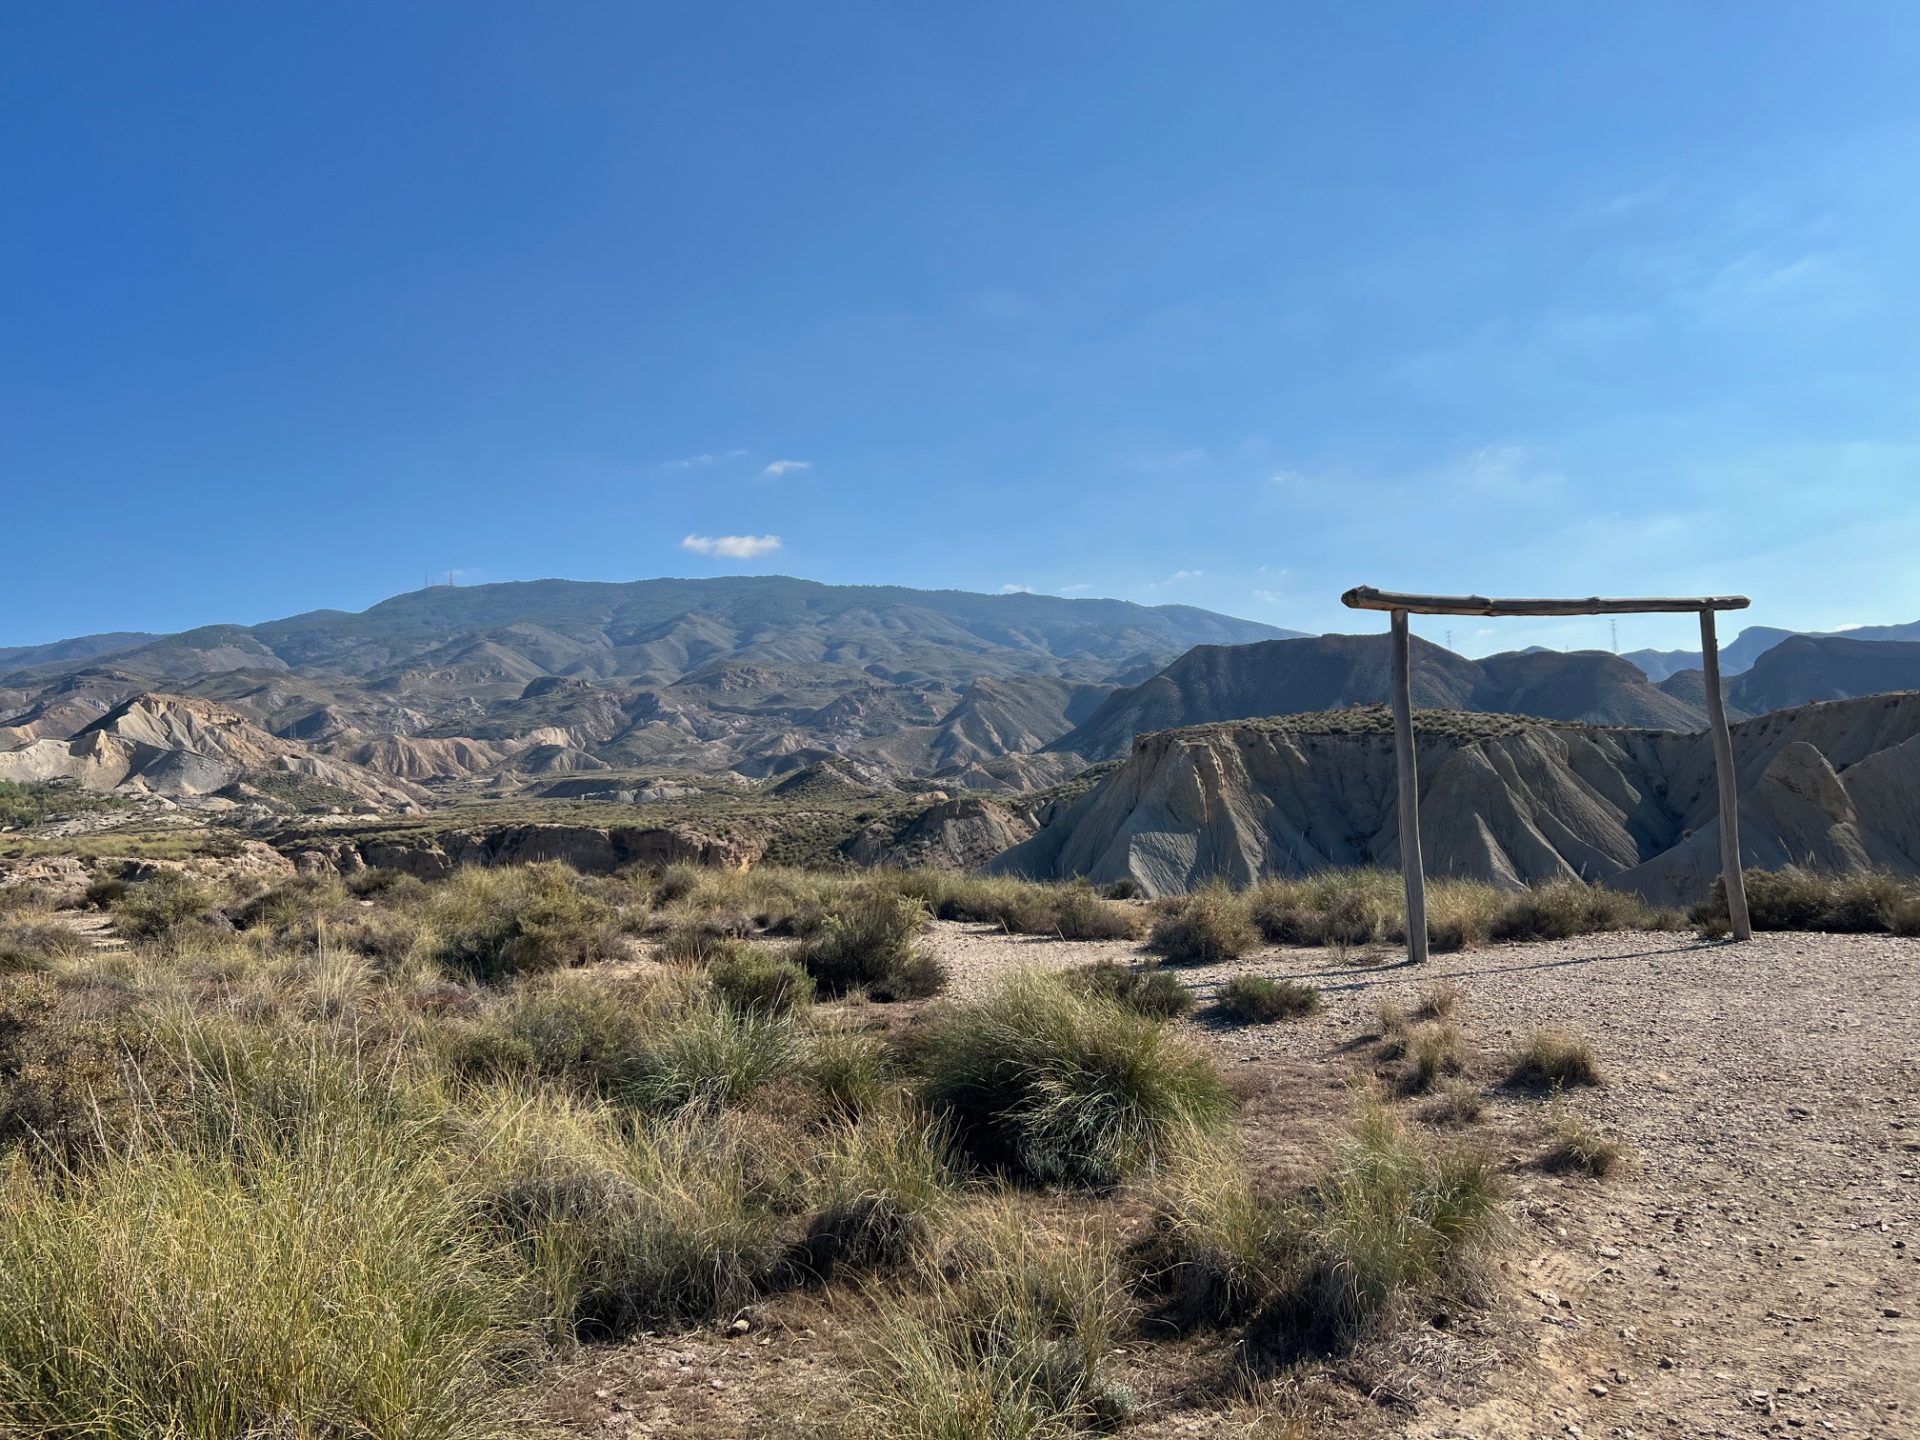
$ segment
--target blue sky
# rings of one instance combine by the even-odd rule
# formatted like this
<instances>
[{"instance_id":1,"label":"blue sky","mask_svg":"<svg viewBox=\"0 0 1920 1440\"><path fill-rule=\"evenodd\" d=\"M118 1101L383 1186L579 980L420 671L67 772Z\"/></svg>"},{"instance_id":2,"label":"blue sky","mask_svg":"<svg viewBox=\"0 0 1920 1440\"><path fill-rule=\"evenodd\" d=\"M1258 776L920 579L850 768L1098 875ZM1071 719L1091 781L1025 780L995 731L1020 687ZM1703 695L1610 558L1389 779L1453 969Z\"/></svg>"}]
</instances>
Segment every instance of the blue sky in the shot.
<instances>
[{"instance_id":1,"label":"blue sky","mask_svg":"<svg viewBox=\"0 0 1920 1440\"><path fill-rule=\"evenodd\" d=\"M1197 604L1307 630L1378 628L1337 605L1347 585L1505 593L1750 592L1750 621L1816 629L1920 618L1920 7L1909 4L828 4L795 5L11 4L0 20L0 467L0 644L362 606L452 570L469 580L780 571L830 581L1060 592ZM1454 624L1456 649L1606 644L1605 622ZM1621 647L1692 643L1686 616L1623 619Z\"/></svg>"}]
</instances>

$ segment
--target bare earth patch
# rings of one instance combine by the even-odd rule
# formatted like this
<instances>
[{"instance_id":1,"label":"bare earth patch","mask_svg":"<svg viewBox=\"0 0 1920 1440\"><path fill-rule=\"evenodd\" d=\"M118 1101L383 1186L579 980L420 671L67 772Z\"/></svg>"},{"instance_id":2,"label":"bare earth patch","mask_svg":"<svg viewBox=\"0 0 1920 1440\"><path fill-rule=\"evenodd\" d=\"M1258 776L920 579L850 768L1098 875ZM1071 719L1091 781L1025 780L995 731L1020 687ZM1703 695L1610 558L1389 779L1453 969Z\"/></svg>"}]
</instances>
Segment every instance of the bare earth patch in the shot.
<instances>
[{"instance_id":1,"label":"bare earth patch","mask_svg":"<svg viewBox=\"0 0 1920 1440\"><path fill-rule=\"evenodd\" d=\"M1267 949L1225 966L1180 968L1204 1007L1182 1025L1212 1047L1243 1100L1249 1164L1278 1180L1305 1172L1349 1109L1348 1082L1373 1073L1393 1079L1374 1042L1382 999L1412 1011L1435 979L1452 978L1469 1060L1463 1083L1485 1091L1485 1110L1463 1130L1505 1156L1519 1236L1503 1264L1496 1303L1411 1343L1406 1384L1375 1378L1376 1396L1311 1386L1296 1398L1311 1434L1455 1440L1561 1436L1920 1436L1920 939L1773 933L1741 946L1627 932L1439 955L1423 968L1339 966L1328 951ZM832 1417L849 1358L833 1336L859 1299L817 1291L781 1297L750 1317L746 1334L665 1334L585 1355L555 1401L555 1414L585 1435L783 1435L792 1416ZM1626 1158L1603 1179L1552 1168L1554 1101L1506 1082L1514 1049L1537 1029L1565 1029L1591 1042L1608 1084L1562 1097L1558 1108L1624 1141ZM1226 1415L1215 1377L1233 1358L1196 1340L1140 1346L1128 1377L1148 1403L1127 1434L1153 1436L1269 1434ZM930 938L959 996L977 995L1008 968L1140 959L1132 942L1052 942L943 922ZM1230 1030L1208 1022L1204 1005L1230 973L1308 980L1323 992L1323 1012L1300 1020Z\"/></svg>"}]
</instances>

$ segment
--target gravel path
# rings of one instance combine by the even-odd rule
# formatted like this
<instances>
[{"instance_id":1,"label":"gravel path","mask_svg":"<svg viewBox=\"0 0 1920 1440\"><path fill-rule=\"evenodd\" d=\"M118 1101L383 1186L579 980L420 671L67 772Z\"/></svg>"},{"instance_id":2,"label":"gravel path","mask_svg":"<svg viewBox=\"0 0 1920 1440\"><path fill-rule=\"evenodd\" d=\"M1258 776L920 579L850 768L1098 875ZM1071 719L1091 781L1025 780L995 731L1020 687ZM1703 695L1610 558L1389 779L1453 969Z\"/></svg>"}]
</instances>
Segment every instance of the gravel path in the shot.
<instances>
[{"instance_id":1,"label":"gravel path","mask_svg":"<svg viewBox=\"0 0 1920 1440\"><path fill-rule=\"evenodd\" d=\"M1203 1000L1226 974L1243 970L1313 980L1326 996L1324 1013L1301 1023L1232 1030L1185 1021L1231 1067L1271 1068L1298 1085L1302 1065L1365 1069L1379 999L1408 1003L1434 978L1452 977L1462 990L1458 1017L1479 1057L1470 1072L1494 1097L1480 1130L1506 1154L1539 1153L1542 1102L1500 1091L1501 1057L1532 1028L1571 1028L1593 1042L1611 1083L1570 1102L1627 1140L1635 1159L1605 1180L1558 1178L1524 1163L1513 1168L1522 1239L1511 1260L1512 1304L1535 1334L1479 1394L1421 1406L1401 1432L1427 1440L1577 1435L1715 1437L1824 1434L1920 1438L1920 940L1768 933L1747 945L1705 944L1685 936L1621 933L1436 956L1424 969L1330 967L1327 951L1267 950L1233 966L1182 969ZM1131 944L1041 942L958 925L940 925L933 942L961 995L976 993L1013 965L1067 966L1138 956Z\"/></svg>"}]
</instances>

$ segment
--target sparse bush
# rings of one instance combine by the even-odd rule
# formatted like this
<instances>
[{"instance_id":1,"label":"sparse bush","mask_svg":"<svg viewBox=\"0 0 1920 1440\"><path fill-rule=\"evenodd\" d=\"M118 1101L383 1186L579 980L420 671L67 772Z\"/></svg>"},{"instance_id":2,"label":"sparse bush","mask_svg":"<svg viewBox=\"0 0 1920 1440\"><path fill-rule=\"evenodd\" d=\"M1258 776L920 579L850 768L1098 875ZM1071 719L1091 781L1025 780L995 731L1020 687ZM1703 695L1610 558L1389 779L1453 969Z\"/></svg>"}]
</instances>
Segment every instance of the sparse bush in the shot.
<instances>
[{"instance_id":1,"label":"sparse bush","mask_svg":"<svg viewBox=\"0 0 1920 1440\"><path fill-rule=\"evenodd\" d=\"M1203 1055L1147 1019L1103 998L1088 995L1060 977L1023 971L1009 978L985 1000L949 1010L930 1027L921 1058L925 1097L936 1112L953 1120L959 1138L978 1158L1011 1167L1038 1180L1098 1186L1119 1183L1165 1153L1168 1145L1190 1127L1215 1128L1231 1110L1227 1090Z\"/></svg>"},{"instance_id":2,"label":"sparse bush","mask_svg":"<svg viewBox=\"0 0 1920 1440\"><path fill-rule=\"evenodd\" d=\"M350 898L347 888L337 876L330 874L299 875L281 882L230 909L227 913L237 929L246 930L259 928L278 933L310 932L316 918L339 910Z\"/></svg>"},{"instance_id":3,"label":"sparse bush","mask_svg":"<svg viewBox=\"0 0 1920 1440\"><path fill-rule=\"evenodd\" d=\"M1174 1019L1190 1011L1195 1003L1192 991L1175 976L1154 964L1126 965L1107 959L1068 973L1071 980L1089 993L1107 998L1137 1013L1157 1019Z\"/></svg>"},{"instance_id":4,"label":"sparse bush","mask_svg":"<svg viewBox=\"0 0 1920 1440\"><path fill-rule=\"evenodd\" d=\"M932 1281L925 1306L891 1313L867 1364L856 1377L855 1424L871 1440L924 1440L937 1436L1041 1437L1115 1428L1136 1409L1132 1394L1108 1376L1109 1355L1128 1313L1127 1292L1104 1236L1085 1226L1059 1234L1037 1233L1024 1216L1003 1207L976 1219L957 1247L953 1272Z\"/></svg>"},{"instance_id":5,"label":"sparse bush","mask_svg":"<svg viewBox=\"0 0 1920 1440\"><path fill-rule=\"evenodd\" d=\"M481 1073L512 1073L523 1064L539 1075L564 1080L586 1093L606 1095L625 1078L650 1024L655 1024L664 1005L651 988L620 986L562 974L517 988L496 1020L468 1036L457 1052L463 1067Z\"/></svg>"},{"instance_id":6,"label":"sparse bush","mask_svg":"<svg viewBox=\"0 0 1920 1440\"><path fill-rule=\"evenodd\" d=\"M814 996L814 981L804 968L791 960L765 950L744 947L711 962L706 973L715 990L733 1009L785 1013L807 1006Z\"/></svg>"},{"instance_id":7,"label":"sparse bush","mask_svg":"<svg viewBox=\"0 0 1920 1440\"><path fill-rule=\"evenodd\" d=\"M1583 1039L1563 1031L1545 1030L1532 1033L1514 1055L1511 1077L1513 1083L1540 1088L1563 1088L1604 1085L1604 1078L1592 1047Z\"/></svg>"},{"instance_id":8,"label":"sparse bush","mask_svg":"<svg viewBox=\"0 0 1920 1440\"><path fill-rule=\"evenodd\" d=\"M1813 931L1836 933L1920 933L1920 891L1912 882L1884 873L1838 876L1790 866L1778 871L1747 870L1743 874L1751 922L1756 930ZM1709 900L1689 913L1689 919L1706 934L1725 935L1730 925L1724 880L1716 878Z\"/></svg>"},{"instance_id":9,"label":"sparse bush","mask_svg":"<svg viewBox=\"0 0 1920 1440\"><path fill-rule=\"evenodd\" d=\"M426 919L437 939L433 957L447 968L490 983L517 973L536 973L585 964L606 957L618 942L608 905L583 893L576 873L555 862L507 869L462 868L433 890Z\"/></svg>"},{"instance_id":10,"label":"sparse bush","mask_svg":"<svg viewBox=\"0 0 1920 1440\"><path fill-rule=\"evenodd\" d=\"M1065 940L1075 941L1126 940L1136 938L1140 932L1140 918L1135 910L1101 897L1086 885L1068 885L1059 889L1054 898L1050 930L1041 933L1052 933Z\"/></svg>"},{"instance_id":11,"label":"sparse bush","mask_svg":"<svg viewBox=\"0 0 1920 1440\"><path fill-rule=\"evenodd\" d=\"M117 928L129 939L158 938L211 911L218 900L213 887L201 878L183 870L163 869L127 889L111 905Z\"/></svg>"},{"instance_id":12,"label":"sparse bush","mask_svg":"<svg viewBox=\"0 0 1920 1440\"><path fill-rule=\"evenodd\" d=\"M824 1279L841 1269L867 1270L904 1264L930 1251L937 1223L953 1202L953 1162L945 1130L914 1109L899 1107L835 1125L821 1143L816 1173L813 1214L791 1260L810 1276Z\"/></svg>"},{"instance_id":13,"label":"sparse bush","mask_svg":"<svg viewBox=\"0 0 1920 1440\"><path fill-rule=\"evenodd\" d=\"M130 891L132 884L121 876L97 875L88 884L83 894L83 902L90 907L101 910L109 910Z\"/></svg>"},{"instance_id":14,"label":"sparse bush","mask_svg":"<svg viewBox=\"0 0 1920 1440\"><path fill-rule=\"evenodd\" d=\"M798 1064L799 1075L815 1090L829 1115L851 1120L882 1107L900 1094L900 1082L893 1072L886 1045L878 1038L842 1024L816 1027L805 1036Z\"/></svg>"},{"instance_id":15,"label":"sparse bush","mask_svg":"<svg viewBox=\"0 0 1920 1440\"><path fill-rule=\"evenodd\" d=\"M648 1320L723 1317L748 1302L777 1257L780 1216L757 1178L749 1140L726 1118L689 1113L635 1127L614 1126L601 1112L540 1093L508 1091L480 1121L476 1135L478 1212L489 1227L510 1239L524 1259L549 1325L588 1340L617 1337Z\"/></svg>"},{"instance_id":16,"label":"sparse bush","mask_svg":"<svg viewBox=\"0 0 1920 1440\"><path fill-rule=\"evenodd\" d=\"M1485 1112L1486 1096L1479 1087L1463 1079L1453 1078L1442 1084L1433 1098L1420 1111L1421 1118L1429 1123L1446 1128L1463 1128L1477 1122Z\"/></svg>"},{"instance_id":17,"label":"sparse bush","mask_svg":"<svg viewBox=\"0 0 1920 1440\"><path fill-rule=\"evenodd\" d=\"M91 948L86 939L66 925L51 921L33 922L22 921L0 925L0 973L15 973L48 969L55 961L72 958L87 953Z\"/></svg>"},{"instance_id":18,"label":"sparse bush","mask_svg":"<svg viewBox=\"0 0 1920 1440\"><path fill-rule=\"evenodd\" d=\"M1216 998L1216 1007L1222 1017L1239 1024L1261 1024L1289 1018L1297 1018L1316 1013L1321 1007L1321 993L1316 987L1292 980L1278 980L1250 974L1232 976L1220 988Z\"/></svg>"},{"instance_id":19,"label":"sparse bush","mask_svg":"<svg viewBox=\"0 0 1920 1440\"><path fill-rule=\"evenodd\" d=\"M1421 1020L1439 1020L1452 1018L1460 999L1460 989L1453 980L1442 978L1431 983L1423 989L1413 1011L1414 1017Z\"/></svg>"},{"instance_id":20,"label":"sparse bush","mask_svg":"<svg viewBox=\"0 0 1920 1440\"><path fill-rule=\"evenodd\" d=\"M1408 1065L1408 1085L1418 1091L1430 1090L1441 1078L1460 1075L1466 1067L1467 1056L1462 1032L1455 1023L1437 1020L1420 1023L1413 1028L1408 1037L1405 1054Z\"/></svg>"},{"instance_id":21,"label":"sparse bush","mask_svg":"<svg viewBox=\"0 0 1920 1440\"><path fill-rule=\"evenodd\" d=\"M1248 917L1245 900L1222 886L1212 886L1176 902L1153 923L1146 948L1174 964L1217 964L1239 959L1258 943L1259 936Z\"/></svg>"},{"instance_id":22,"label":"sparse bush","mask_svg":"<svg viewBox=\"0 0 1920 1440\"><path fill-rule=\"evenodd\" d=\"M1557 1103L1550 1121L1551 1145L1542 1161L1544 1168L1556 1171L1577 1171L1598 1178L1606 1175L1619 1165L1625 1155L1625 1145L1594 1121L1578 1114L1562 1103Z\"/></svg>"},{"instance_id":23,"label":"sparse bush","mask_svg":"<svg viewBox=\"0 0 1920 1440\"><path fill-rule=\"evenodd\" d=\"M1485 1159L1469 1151L1432 1152L1419 1144L1384 1104L1367 1102L1348 1139L1337 1148L1333 1165L1307 1202L1291 1213L1282 1239L1288 1281L1267 1315L1270 1324L1297 1344L1330 1350L1352 1345L1412 1298L1457 1295L1477 1286L1481 1259L1502 1232L1497 1180Z\"/></svg>"},{"instance_id":24,"label":"sparse bush","mask_svg":"<svg viewBox=\"0 0 1920 1440\"><path fill-rule=\"evenodd\" d=\"M505 1255L469 1225L457 1195L426 1162L420 1137L334 1116L317 1119L301 1146L249 1147L243 1163L165 1146L114 1153L79 1174L41 1179L22 1167L9 1171L0 1210L0 1432L23 1435L212 1437L244 1434L445 1436L473 1440L521 1433L526 1418L507 1386L532 1337L519 1310L519 1285Z\"/></svg>"},{"instance_id":25,"label":"sparse bush","mask_svg":"<svg viewBox=\"0 0 1920 1440\"><path fill-rule=\"evenodd\" d=\"M860 987L877 1001L920 998L936 993L945 982L940 966L918 940L930 921L925 905L914 898L870 888L825 916L818 930L800 942L793 955L826 994L838 995Z\"/></svg>"},{"instance_id":26,"label":"sparse bush","mask_svg":"<svg viewBox=\"0 0 1920 1440\"><path fill-rule=\"evenodd\" d=\"M1678 928L1681 922L1677 913L1657 910L1633 895L1567 879L1540 885L1512 896L1493 920L1490 937L1497 941L1562 940L1573 936L1619 930L1658 930Z\"/></svg>"},{"instance_id":27,"label":"sparse bush","mask_svg":"<svg viewBox=\"0 0 1920 1440\"><path fill-rule=\"evenodd\" d=\"M663 1022L648 1026L624 1061L612 1094L617 1101L659 1114L693 1106L709 1107L731 1104L797 1068L799 1049L791 1016L759 1010L738 1011L717 1000L695 996Z\"/></svg>"}]
</instances>

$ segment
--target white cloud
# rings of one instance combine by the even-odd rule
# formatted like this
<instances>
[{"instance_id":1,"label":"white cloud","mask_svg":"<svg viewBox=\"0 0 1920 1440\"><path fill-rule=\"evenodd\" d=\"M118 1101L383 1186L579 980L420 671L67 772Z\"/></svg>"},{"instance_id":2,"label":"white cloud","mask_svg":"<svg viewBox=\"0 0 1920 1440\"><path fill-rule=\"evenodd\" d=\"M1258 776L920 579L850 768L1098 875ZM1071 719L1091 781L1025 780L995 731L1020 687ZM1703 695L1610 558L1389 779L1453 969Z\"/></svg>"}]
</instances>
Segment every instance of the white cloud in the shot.
<instances>
[{"instance_id":1,"label":"white cloud","mask_svg":"<svg viewBox=\"0 0 1920 1440\"><path fill-rule=\"evenodd\" d=\"M1072 596L1081 595L1089 592L1094 588L1091 584L1077 583L1060 587L1059 592L1062 596Z\"/></svg>"},{"instance_id":2,"label":"white cloud","mask_svg":"<svg viewBox=\"0 0 1920 1440\"><path fill-rule=\"evenodd\" d=\"M1174 572L1162 580L1149 582L1148 589L1159 589L1202 577L1205 572L1197 569L1182 569Z\"/></svg>"},{"instance_id":3,"label":"white cloud","mask_svg":"<svg viewBox=\"0 0 1920 1440\"><path fill-rule=\"evenodd\" d=\"M783 543L778 535L743 535L709 536L689 534L680 543L683 549L709 556L740 559L749 559L780 549Z\"/></svg>"},{"instance_id":4,"label":"white cloud","mask_svg":"<svg viewBox=\"0 0 1920 1440\"><path fill-rule=\"evenodd\" d=\"M665 470L690 470L706 468L719 463L744 457L748 452L744 449L733 449L720 452L703 452L699 454L661 462L655 468Z\"/></svg>"},{"instance_id":5,"label":"white cloud","mask_svg":"<svg viewBox=\"0 0 1920 1440\"><path fill-rule=\"evenodd\" d=\"M1030 594L1035 593L1032 586L1023 584L1007 583L1000 586L999 593L1004 595L1017 594Z\"/></svg>"},{"instance_id":6,"label":"white cloud","mask_svg":"<svg viewBox=\"0 0 1920 1440\"><path fill-rule=\"evenodd\" d=\"M759 479L777 480L792 472L804 471L812 468L811 462L797 459L777 459L767 464L760 472Z\"/></svg>"},{"instance_id":7,"label":"white cloud","mask_svg":"<svg viewBox=\"0 0 1920 1440\"><path fill-rule=\"evenodd\" d=\"M1252 591L1254 598L1264 603L1273 604L1280 603L1282 599L1281 594L1269 589L1257 589Z\"/></svg>"}]
</instances>

